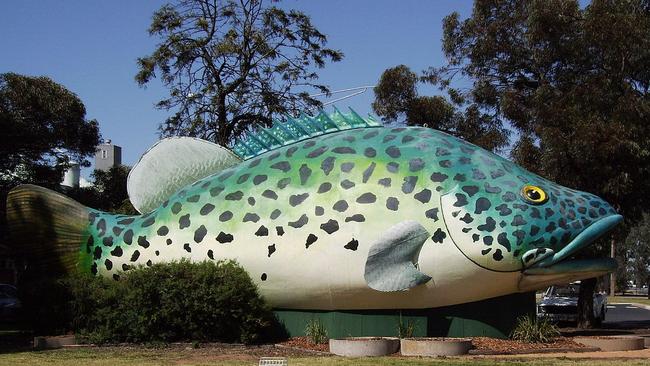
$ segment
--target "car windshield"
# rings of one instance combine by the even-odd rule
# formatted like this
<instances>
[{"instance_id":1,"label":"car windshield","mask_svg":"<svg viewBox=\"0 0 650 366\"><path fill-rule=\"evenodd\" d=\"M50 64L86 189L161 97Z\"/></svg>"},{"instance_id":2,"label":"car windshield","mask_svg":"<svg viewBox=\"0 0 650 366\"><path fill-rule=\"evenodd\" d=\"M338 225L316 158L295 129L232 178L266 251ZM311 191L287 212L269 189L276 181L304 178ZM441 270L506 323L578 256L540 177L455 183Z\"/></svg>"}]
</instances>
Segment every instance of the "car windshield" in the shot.
<instances>
[{"instance_id":1,"label":"car windshield","mask_svg":"<svg viewBox=\"0 0 650 366\"><path fill-rule=\"evenodd\" d=\"M559 287L553 287L551 292L550 294L555 296L564 297L578 297L579 291L579 285L567 285L569 286Z\"/></svg>"}]
</instances>

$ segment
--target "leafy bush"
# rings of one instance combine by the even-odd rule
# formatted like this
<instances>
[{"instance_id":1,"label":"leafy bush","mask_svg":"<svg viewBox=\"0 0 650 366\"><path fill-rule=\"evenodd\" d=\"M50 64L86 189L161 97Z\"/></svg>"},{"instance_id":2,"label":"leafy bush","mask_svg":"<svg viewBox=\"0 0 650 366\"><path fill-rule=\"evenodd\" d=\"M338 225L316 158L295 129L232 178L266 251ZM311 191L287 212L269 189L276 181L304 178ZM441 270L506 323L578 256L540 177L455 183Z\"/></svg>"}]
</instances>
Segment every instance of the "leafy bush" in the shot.
<instances>
[{"instance_id":1,"label":"leafy bush","mask_svg":"<svg viewBox=\"0 0 650 366\"><path fill-rule=\"evenodd\" d=\"M398 337L401 338L412 338L415 330L416 323L412 320L409 319L406 323L402 319L401 315L400 313L400 318L398 323L397 326Z\"/></svg>"},{"instance_id":2,"label":"leafy bush","mask_svg":"<svg viewBox=\"0 0 650 366\"><path fill-rule=\"evenodd\" d=\"M195 263L183 261L155 265L147 268L143 267L122 273L120 281L87 275L78 275L58 281L64 285L68 299L66 313L70 315L70 327L89 342L98 343L132 342L145 343L180 341L215 341L252 343L272 336L277 324L274 315L258 294L255 286L246 272L234 262L209 262Z\"/></svg>"},{"instance_id":3,"label":"leafy bush","mask_svg":"<svg viewBox=\"0 0 650 366\"><path fill-rule=\"evenodd\" d=\"M560 335L558 328L552 323L546 319L539 319L529 316L522 316L517 319L517 323L511 335L511 339L532 343L549 343L556 337Z\"/></svg>"},{"instance_id":4,"label":"leafy bush","mask_svg":"<svg viewBox=\"0 0 650 366\"><path fill-rule=\"evenodd\" d=\"M308 322L305 330L305 334L311 339L312 343L317 344L325 343L328 339L327 331L323 323L318 319L313 319Z\"/></svg>"}]
</instances>

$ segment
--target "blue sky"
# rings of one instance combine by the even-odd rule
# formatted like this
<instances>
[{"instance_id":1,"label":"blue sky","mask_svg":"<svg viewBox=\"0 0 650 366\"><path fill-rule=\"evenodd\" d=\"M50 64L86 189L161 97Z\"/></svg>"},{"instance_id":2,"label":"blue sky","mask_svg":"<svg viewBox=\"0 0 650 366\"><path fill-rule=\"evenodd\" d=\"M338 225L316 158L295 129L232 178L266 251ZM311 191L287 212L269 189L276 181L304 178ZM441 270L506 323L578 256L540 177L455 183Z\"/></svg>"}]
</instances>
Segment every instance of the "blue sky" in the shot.
<instances>
[{"instance_id":1,"label":"blue sky","mask_svg":"<svg viewBox=\"0 0 650 366\"><path fill-rule=\"evenodd\" d=\"M53 1L15 0L2 2L0 6L0 72L13 72L35 76L47 76L77 94L87 107L87 117L99 120L102 136L123 147L123 163L133 165L144 151L158 139L157 127L170 113L155 108L154 103L167 94L165 90L156 80L143 89L133 81L137 71L136 58L152 53L158 40L149 36L147 31L153 12L167 1L85 1L79 0ZM320 72L322 82L334 90L366 85L374 85L386 68L404 64L419 72L429 66L440 66L444 61L441 49L442 18L455 10L464 17L470 14L472 1L362 0L351 1L333 0L283 0L277 6L302 10L311 17L314 25L328 37L328 47L342 50L346 56L342 62L330 64ZM361 95L336 104L341 109L351 106L363 115L371 112L373 92L369 91Z\"/></svg>"}]
</instances>

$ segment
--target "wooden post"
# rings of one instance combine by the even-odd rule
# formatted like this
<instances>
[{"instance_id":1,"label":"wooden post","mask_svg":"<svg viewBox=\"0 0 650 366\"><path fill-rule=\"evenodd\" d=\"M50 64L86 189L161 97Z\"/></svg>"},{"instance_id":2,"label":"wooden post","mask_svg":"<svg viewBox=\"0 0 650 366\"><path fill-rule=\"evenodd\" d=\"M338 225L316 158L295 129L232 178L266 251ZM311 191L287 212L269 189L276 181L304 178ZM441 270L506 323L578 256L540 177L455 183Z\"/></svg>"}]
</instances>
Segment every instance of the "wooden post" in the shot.
<instances>
[{"instance_id":1,"label":"wooden post","mask_svg":"<svg viewBox=\"0 0 650 366\"><path fill-rule=\"evenodd\" d=\"M616 271L615 271L610 274L610 288L609 295L611 296L615 296L616 286ZM610 257L615 259L616 258L615 253L615 240L612 236L611 240Z\"/></svg>"}]
</instances>

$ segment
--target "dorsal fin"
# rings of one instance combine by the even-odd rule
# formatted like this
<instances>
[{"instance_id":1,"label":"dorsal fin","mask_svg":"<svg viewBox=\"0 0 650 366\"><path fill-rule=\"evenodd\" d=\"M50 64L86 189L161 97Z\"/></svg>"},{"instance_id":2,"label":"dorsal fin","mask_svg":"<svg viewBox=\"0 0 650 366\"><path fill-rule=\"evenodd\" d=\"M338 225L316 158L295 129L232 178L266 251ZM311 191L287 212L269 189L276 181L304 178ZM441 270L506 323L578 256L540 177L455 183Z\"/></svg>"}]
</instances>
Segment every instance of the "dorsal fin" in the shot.
<instances>
[{"instance_id":1,"label":"dorsal fin","mask_svg":"<svg viewBox=\"0 0 650 366\"><path fill-rule=\"evenodd\" d=\"M365 119L361 117L350 108L350 114L344 114L335 108L334 114L328 114L321 110L318 115L312 117L303 113L297 118L287 117L286 123L275 120L270 128L260 129L235 140L231 150L244 160L257 156L265 152L296 142L322 135L343 130L382 126L370 116Z\"/></svg>"},{"instance_id":2,"label":"dorsal fin","mask_svg":"<svg viewBox=\"0 0 650 366\"><path fill-rule=\"evenodd\" d=\"M190 137L171 137L159 141L146 151L130 172L127 181L127 189L130 201L137 210L142 213L150 212L164 202L168 197L181 188L200 179L237 164L242 161L229 150L221 146L208 141Z\"/></svg>"}]
</instances>

